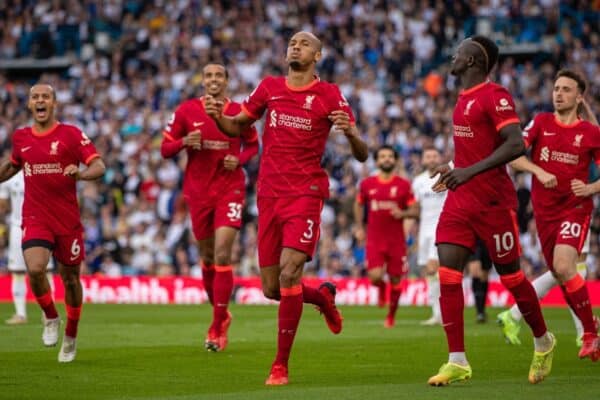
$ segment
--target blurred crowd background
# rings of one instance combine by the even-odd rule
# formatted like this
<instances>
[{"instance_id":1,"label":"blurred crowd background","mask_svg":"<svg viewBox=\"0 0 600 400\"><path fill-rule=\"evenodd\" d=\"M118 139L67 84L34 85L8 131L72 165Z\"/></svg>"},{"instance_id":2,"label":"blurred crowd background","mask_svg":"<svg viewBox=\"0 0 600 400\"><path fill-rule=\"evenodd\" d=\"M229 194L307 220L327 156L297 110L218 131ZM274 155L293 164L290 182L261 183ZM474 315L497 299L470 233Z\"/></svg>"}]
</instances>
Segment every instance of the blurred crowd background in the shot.
<instances>
[{"instance_id":1,"label":"blurred crowd background","mask_svg":"<svg viewBox=\"0 0 600 400\"><path fill-rule=\"evenodd\" d=\"M181 192L185 156L163 161L159 150L164 124L180 102L201 94L201 69L209 61L225 62L230 73L229 98L241 102L265 75L286 73L284 57L289 36L299 30L312 31L324 41L323 58L319 66L320 78L338 83L356 113L358 128L372 151L384 143L394 146L402 157L397 172L409 179L421 172L420 155L423 146L434 144L448 161L453 155L451 114L458 91L456 81L448 73L449 59L461 39L476 33L491 36L501 47L500 63L490 77L508 88L514 97L523 127L538 112L551 110L552 78L561 66L581 71L590 83L586 96L597 116L600 110L600 1L512 0L453 1L315 0L284 1L125 0L0 0L0 147L6 157L13 129L31 123L25 104L30 85L40 79L55 86L59 103L58 120L79 126L93 140L108 166L102 182L80 184L80 202L86 238L86 272L108 275L167 275L200 276L199 259ZM352 208L358 181L375 171L372 159L364 165L352 160L345 139L333 132L322 163L330 175L331 196L323 209L321 241L315 259L305 267L307 273L322 277L364 275L364 243L354 237ZM233 255L237 275L257 275L255 186L258 166L257 157L247 164L247 199L243 224ZM514 176L520 199L519 221L522 234L523 262L530 277L545 271L529 202L530 176ZM600 211L594 213L588 265L592 279L600 279L599 254ZM412 224L407 242L415 250L418 224ZM5 248L7 226L3 226L1 247ZM5 251L0 258L0 269L7 267ZM420 274L411 256L411 274Z\"/></svg>"}]
</instances>

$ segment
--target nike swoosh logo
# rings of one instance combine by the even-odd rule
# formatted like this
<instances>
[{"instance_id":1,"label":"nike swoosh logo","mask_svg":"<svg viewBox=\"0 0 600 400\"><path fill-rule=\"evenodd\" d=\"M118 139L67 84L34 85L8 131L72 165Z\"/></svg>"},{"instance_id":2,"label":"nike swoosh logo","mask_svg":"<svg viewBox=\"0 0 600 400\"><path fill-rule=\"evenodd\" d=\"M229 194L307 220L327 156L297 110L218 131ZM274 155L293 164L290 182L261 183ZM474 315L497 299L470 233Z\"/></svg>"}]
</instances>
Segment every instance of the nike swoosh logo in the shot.
<instances>
[{"instance_id":1,"label":"nike swoosh logo","mask_svg":"<svg viewBox=\"0 0 600 400\"><path fill-rule=\"evenodd\" d=\"M269 99L272 100L277 100L282 98L285 96L273 96Z\"/></svg>"},{"instance_id":2,"label":"nike swoosh logo","mask_svg":"<svg viewBox=\"0 0 600 400\"><path fill-rule=\"evenodd\" d=\"M70 257L70 261L72 261L76 260L79 256L78 255L76 256L72 256Z\"/></svg>"},{"instance_id":3,"label":"nike swoosh logo","mask_svg":"<svg viewBox=\"0 0 600 400\"><path fill-rule=\"evenodd\" d=\"M302 238L300 240L301 243L307 244L312 242L311 240L307 240Z\"/></svg>"},{"instance_id":4,"label":"nike swoosh logo","mask_svg":"<svg viewBox=\"0 0 600 400\"><path fill-rule=\"evenodd\" d=\"M204 123L205 122L193 122L193 126L196 127L202 126Z\"/></svg>"},{"instance_id":5,"label":"nike swoosh logo","mask_svg":"<svg viewBox=\"0 0 600 400\"><path fill-rule=\"evenodd\" d=\"M544 132L544 136L553 136L557 134L555 133Z\"/></svg>"},{"instance_id":6,"label":"nike swoosh logo","mask_svg":"<svg viewBox=\"0 0 600 400\"><path fill-rule=\"evenodd\" d=\"M30 146L26 146L28 147L24 147L20 150L23 152L29 151L28 150L32 147Z\"/></svg>"},{"instance_id":7,"label":"nike swoosh logo","mask_svg":"<svg viewBox=\"0 0 600 400\"><path fill-rule=\"evenodd\" d=\"M502 258L509 254L511 252L509 251L504 253L498 254L497 255L498 258Z\"/></svg>"}]
</instances>

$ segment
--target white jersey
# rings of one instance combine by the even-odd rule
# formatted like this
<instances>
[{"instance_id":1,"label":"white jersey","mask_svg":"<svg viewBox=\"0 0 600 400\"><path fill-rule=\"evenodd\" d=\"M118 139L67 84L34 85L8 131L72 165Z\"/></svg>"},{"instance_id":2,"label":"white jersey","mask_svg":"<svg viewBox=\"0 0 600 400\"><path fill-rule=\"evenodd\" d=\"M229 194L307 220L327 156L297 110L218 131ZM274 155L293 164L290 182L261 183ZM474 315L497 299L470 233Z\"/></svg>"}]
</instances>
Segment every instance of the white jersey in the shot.
<instances>
[{"instance_id":1,"label":"white jersey","mask_svg":"<svg viewBox=\"0 0 600 400\"><path fill-rule=\"evenodd\" d=\"M420 230L435 231L446 197L447 191L439 193L435 193L431 188L439 178L437 175L435 178L430 178L428 170L414 178L412 185L412 188L414 195L420 206Z\"/></svg>"},{"instance_id":2,"label":"white jersey","mask_svg":"<svg viewBox=\"0 0 600 400\"><path fill-rule=\"evenodd\" d=\"M22 208L24 200L24 178L22 170L10 179L0 184L0 199L9 200L10 198L11 213L7 222L13 227L21 227L22 221Z\"/></svg>"}]
</instances>

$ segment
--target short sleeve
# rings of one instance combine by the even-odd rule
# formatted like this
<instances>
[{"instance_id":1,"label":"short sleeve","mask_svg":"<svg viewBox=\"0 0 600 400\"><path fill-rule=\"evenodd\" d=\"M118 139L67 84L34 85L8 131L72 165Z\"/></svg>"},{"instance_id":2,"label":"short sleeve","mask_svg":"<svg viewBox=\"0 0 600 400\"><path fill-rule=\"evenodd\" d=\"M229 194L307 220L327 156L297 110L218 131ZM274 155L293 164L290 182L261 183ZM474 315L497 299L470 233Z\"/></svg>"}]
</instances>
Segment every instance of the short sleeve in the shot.
<instances>
[{"instance_id":1,"label":"short sleeve","mask_svg":"<svg viewBox=\"0 0 600 400\"><path fill-rule=\"evenodd\" d=\"M355 124L355 117L353 112L347 100L340 90L338 86L334 84L331 84L332 89L330 93L331 93L331 107L332 107L331 111L341 110L345 112L349 115L351 124Z\"/></svg>"},{"instance_id":2,"label":"short sleeve","mask_svg":"<svg viewBox=\"0 0 600 400\"><path fill-rule=\"evenodd\" d=\"M170 116L168 121L163 132L163 136L171 141L175 141L184 137L187 133L185 127L183 115L180 107L179 106L171 116Z\"/></svg>"},{"instance_id":3,"label":"short sleeve","mask_svg":"<svg viewBox=\"0 0 600 400\"><path fill-rule=\"evenodd\" d=\"M505 88L499 86L494 89L488 101L483 104L487 104L487 111L494 125L497 132L506 126L513 124L518 124L520 123L512 96L510 94Z\"/></svg>"},{"instance_id":4,"label":"short sleeve","mask_svg":"<svg viewBox=\"0 0 600 400\"><path fill-rule=\"evenodd\" d=\"M406 207L410 207L411 206L417 202L417 200L411 187L410 183L407 182L407 190L405 198L405 205Z\"/></svg>"},{"instance_id":5,"label":"short sleeve","mask_svg":"<svg viewBox=\"0 0 600 400\"><path fill-rule=\"evenodd\" d=\"M242 110L250 117L255 120L257 120L261 118L267 106L267 102L269 97L269 92L268 87L270 78L264 78L249 96L245 100L242 104Z\"/></svg>"},{"instance_id":6,"label":"short sleeve","mask_svg":"<svg viewBox=\"0 0 600 400\"><path fill-rule=\"evenodd\" d=\"M8 181L4 181L6 182L0 183L0 199L3 200L8 200L10 197L10 190Z\"/></svg>"},{"instance_id":7,"label":"short sleeve","mask_svg":"<svg viewBox=\"0 0 600 400\"><path fill-rule=\"evenodd\" d=\"M365 181L363 180L360 184L356 199L356 201L360 204L364 204L367 199L367 193Z\"/></svg>"},{"instance_id":8,"label":"short sleeve","mask_svg":"<svg viewBox=\"0 0 600 400\"><path fill-rule=\"evenodd\" d=\"M14 132L12 138L12 149L10 157L10 162L16 167L20 168L22 165L21 151L21 147L17 139L17 132Z\"/></svg>"},{"instance_id":9,"label":"short sleeve","mask_svg":"<svg viewBox=\"0 0 600 400\"><path fill-rule=\"evenodd\" d=\"M539 128L541 124L540 123L536 115L528 124L523 131L523 138L527 148L528 147L532 146L536 141L538 137Z\"/></svg>"},{"instance_id":10,"label":"short sleeve","mask_svg":"<svg viewBox=\"0 0 600 400\"><path fill-rule=\"evenodd\" d=\"M594 161L596 165L600 166L600 127L595 126L595 131L594 138L595 138L594 142L595 146L594 145L593 155Z\"/></svg>"},{"instance_id":11,"label":"short sleeve","mask_svg":"<svg viewBox=\"0 0 600 400\"><path fill-rule=\"evenodd\" d=\"M419 188L420 180L418 177L413 180L411 187L415 200L416 201L420 201L419 194Z\"/></svg>"},{"instance_id":12,"label":"short sleeve","mask_svg":"<svg viewBox=\"0 0 600 400\"><path fill-rule=\"evenodd\" d=\"M78 130L78 141L76 142L78 159L83 164L89 165L92 160L96 158L100 157L94 145L84 132Z\"/></svg>"}]
</instances>

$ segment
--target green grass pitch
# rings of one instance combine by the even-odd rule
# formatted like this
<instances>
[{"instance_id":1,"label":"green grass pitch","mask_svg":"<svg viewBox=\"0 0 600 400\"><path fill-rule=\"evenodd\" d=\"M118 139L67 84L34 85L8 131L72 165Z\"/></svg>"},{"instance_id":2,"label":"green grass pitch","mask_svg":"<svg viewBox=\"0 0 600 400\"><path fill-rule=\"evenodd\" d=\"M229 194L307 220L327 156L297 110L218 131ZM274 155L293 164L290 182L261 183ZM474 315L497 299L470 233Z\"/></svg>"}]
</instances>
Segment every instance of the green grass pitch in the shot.
<instances>
[{"instance_id":1,"label":"green grass pitch","mask_svg":"<svg viewBox=\"0 0 600 400\"><path fill-rule=\"evenodd\" d=\"M345 320L344 331L338 336L332 335L317 312L310 307L305 308L290 362L290 384L286 387L265 387L264 383L275 353L277 308L273 306L234 306L229 346L224 353L207 353L202 346L210 315L209 306L165 306L85 305L79 331L77 360L64 366L57 362L58 347L45 349L41 342L40 312L35 305L29 305L30 324L14 327L0 325L0 399L132 399L180 400L203 399L329 399L479 399L600 399L600 363L578 360L574 339L574 330L567 309L543 309L549 325L559 340L552 375L540 385L528 384L527 374L532 352L531 334L525 326L522 331L523 346L515 347L505 344L495 323L476 325L472 308L465 312L468 357L473 368L473 380L443 388L431 388L425 383L446 358L446 345L441 327L421 327L417 323L428 316L427 308L400 308L396 328L384 329L382 325L385 310L372 307L341 307ZM12 304L0 304L0 315L8 317L12 311ZM498 310L489 309L489 315L494 317ZM64 320L64 312L61 304L59 309Z\"/></svg>"}]
</instances>

